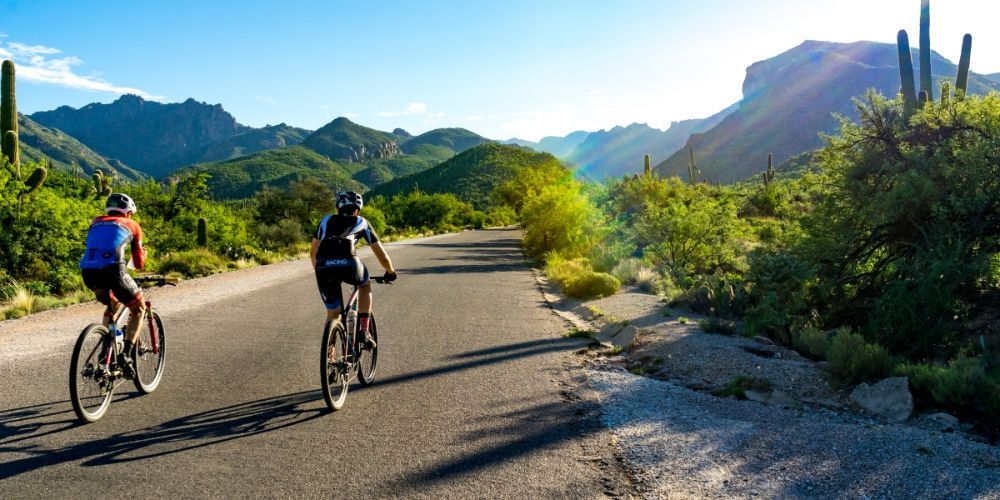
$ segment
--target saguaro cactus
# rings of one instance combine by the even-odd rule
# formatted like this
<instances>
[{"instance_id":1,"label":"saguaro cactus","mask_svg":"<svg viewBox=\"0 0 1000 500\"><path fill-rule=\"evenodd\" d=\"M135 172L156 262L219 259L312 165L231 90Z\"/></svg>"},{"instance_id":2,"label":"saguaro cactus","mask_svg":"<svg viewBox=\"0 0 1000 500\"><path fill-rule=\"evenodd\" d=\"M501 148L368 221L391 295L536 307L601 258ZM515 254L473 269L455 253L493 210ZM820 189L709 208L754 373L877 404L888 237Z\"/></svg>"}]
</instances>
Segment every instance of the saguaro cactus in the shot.
<instances>
[{"instance_id":1,"label":"saguaro cactus","mask_svg":"<svg viewBox=\"0 0 1000 500\"><path fill-rule=\"evenodd\" d=\"M98 197L106 197L112 194L111 180L109 176L104 176L100 170L95 170L92 177L94 183L95 195Z\"/></svg>"},{"instance_id":2,"label":"saguaro cactus","mask_svg":"<svg viewBox=\"0 0 1000 500\"><path fill-rule=\"evenodd\" d=\"M2 142L0 148L10 163L19 174L20 161L19 157L18 130L15 91L15 67L13 61L5 60L0 71L0 134L2 134Z\"/></svg>"},{"instance_id":3,"label":"saguaro cactus","mask_svg":"<svg viewBox=\"0 0 1000 500\"><path fill-rule=\"evenodd\" d=\"M650 155L646 154L645 156L644 154L644 173L647 177L651 175L651 162Z\"/></svg>"},{"instance_id":4,"label":"saguaro cactus","mask_svg":"<svg viewBox=\"0 0 1000 500\"><path fill-rule=\"evenodd\" d=\"M689 180L692 185L696 184L698 181L697 177L699 172L696 166L694 158L693 147L689 145L689 155L690 161L688 166L689 174Z\"/></svg>"},{"instance_id":5,"label":"saguaro cactus","mask_svg":"<svg viewBox=\"0 0 1000 500\"><path fill-rule=\"evenodd\" d=\"M17 177L20 178L19 142L17 132L9 130L3 133L2 142L2 150Z\"/></svg>"},{"instance_id":6,"label":"saguaro cactus","mask_svg":"<svg viewBox=\"0 0 1000 500\"><path fill-rule=\"evenodd\" d=\"M942 105L946 105L950 103L951 95L951 85L947 82L943 82L941 86L941 92L940 101Z\"/></svg>"},{"instance_id":7,"label":"saguaro cactus","mask_svg":"<svg viewBox=\"0 0 1000 500\"><path fill-rule=\"evenodd\" d=\"M199 218L197 225L197 245L201 247L207 246L207 222L205 218Z\"/></svg>"},{"instance_id":8,"label":"saguaro cactus","mask_svg":"<svg viewBox=\"0 0 1000 500\"><path fill-rule=\"evenodd\" d=\"M966 33L963 38L963 42L958 71L956 85L956 99L962 100L967 92L969 72L970 68L972 44L972 36Z\"/></svg>"},{"instance_id":9,"label":"saguaro cactus","mask_svg":"<svg viewBox=\"0 0 1000 500\"><path fill-rule=\"evenodd\" d=\"M907 120L915 113L917 106L917 97L911 51L907 33L905 30L899 30L897 37L897 43L901 84L901 91L904 102L904 116Z\"/></svg>"},{"instance_id":10,"label":"saguaro cactus","mask_svg":"<svg viewBox=\"0 0 1000 500\"><path fill-rule=\"evenodd\" d=\"M927 101L934 101L932 86L933 82L931 63L930 34L930 0L921 0L920 31L920 67L921 91L927 91Z\"/></svg>"},{"instance_id":11,"label":"saguaro cactus","mask_svg":"<svg viewBox=\"0 0 1000 500\"><path fill-rule=\"evenodd\" d=\"M762 175L765 186L769 186L774 181L775 177L775 172L773 168L773 158L772 154L768 154L768 164L767 169Z\"/></svg>"}]
</instances>

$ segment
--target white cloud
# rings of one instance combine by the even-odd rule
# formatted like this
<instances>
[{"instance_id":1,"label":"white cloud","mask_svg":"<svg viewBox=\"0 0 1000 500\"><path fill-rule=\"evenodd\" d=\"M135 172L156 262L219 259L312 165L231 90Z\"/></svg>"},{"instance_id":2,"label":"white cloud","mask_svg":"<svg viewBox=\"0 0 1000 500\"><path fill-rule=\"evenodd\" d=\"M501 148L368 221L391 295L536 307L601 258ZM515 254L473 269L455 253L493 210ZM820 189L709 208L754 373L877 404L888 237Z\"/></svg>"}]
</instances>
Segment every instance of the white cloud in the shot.
<instances>
[{"instance_id":1,"label":"white cloud","mask_svg":"<svg viewBox=\"0 0 1000 500\"><path fill-rule=\"evenodd\" d=\"M419 102L411 102L400 111L381 111L377 113L377 116L382 117L393 117L415 115L423 115L427 114L428 110L427 104ZM443 114L438 113L438 115L443 116Z\"/></svg>"},{"instance_id":2,"label":"white cloud","mask_svg":"<svg viewBox=\"0 0 1000 500\"><path fill-rule=\"evenodd\" d=\"M13 60L17 66L17 77L21 80L30 82L55 85L91 92L103 92L117 94L134 94L146 99L159 100L164 96L158 96L137 88L115 85L95 75L86 76L78 74L74 71L75 67L82 65L83 61L74 56L64 56L59 49L38 45L30 45L14 42L4 44L0 41L0 57Z\"/></svg>"}]
</instances>

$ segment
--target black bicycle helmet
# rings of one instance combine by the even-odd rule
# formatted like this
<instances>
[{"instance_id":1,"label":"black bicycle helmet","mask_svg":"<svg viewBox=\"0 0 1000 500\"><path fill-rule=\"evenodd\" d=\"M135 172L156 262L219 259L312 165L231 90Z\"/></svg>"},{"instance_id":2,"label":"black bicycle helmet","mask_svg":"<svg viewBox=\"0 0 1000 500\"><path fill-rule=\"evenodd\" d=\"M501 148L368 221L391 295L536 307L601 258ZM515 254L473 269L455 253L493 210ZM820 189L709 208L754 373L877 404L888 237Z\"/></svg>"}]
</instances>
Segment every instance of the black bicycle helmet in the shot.
<instances>
[{"instance_id":1,"label":"black bicycle helmet","mask_svg":"<svg viewBox=\"0 0 1000 500\"><path fill-rule=\"evenodd\" d=\"M353 191L338 192L336 203L338 210L342 213L353 211L353 207L360 211L363 207L363 196Z\"/></svg>"}]
</instances>

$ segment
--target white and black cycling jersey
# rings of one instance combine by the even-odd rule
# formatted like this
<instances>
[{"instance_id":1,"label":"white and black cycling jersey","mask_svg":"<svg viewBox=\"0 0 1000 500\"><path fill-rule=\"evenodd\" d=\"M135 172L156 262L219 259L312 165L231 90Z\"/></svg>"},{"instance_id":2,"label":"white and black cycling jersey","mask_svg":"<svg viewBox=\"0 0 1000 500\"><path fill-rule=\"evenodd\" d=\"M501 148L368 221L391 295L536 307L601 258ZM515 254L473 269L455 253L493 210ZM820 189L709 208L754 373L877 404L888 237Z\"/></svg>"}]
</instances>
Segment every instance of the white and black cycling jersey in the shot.
<instances>
[{"instance_id":1,"label":"white and black cycling jersey","mask_svg":"<svg viewBox=\"0 0 1000 500\"><path fill-rule=\"evenodd\" d=\"M320 243L317 253L317 267L325 267L327 261L337 261L348 259L352 261L355 255L355 246L360 238L370 244L378 242L378 237L364 217L358 216L332 214L325 216L319 224L314 236Z\"/></svg>"}]
</instances>

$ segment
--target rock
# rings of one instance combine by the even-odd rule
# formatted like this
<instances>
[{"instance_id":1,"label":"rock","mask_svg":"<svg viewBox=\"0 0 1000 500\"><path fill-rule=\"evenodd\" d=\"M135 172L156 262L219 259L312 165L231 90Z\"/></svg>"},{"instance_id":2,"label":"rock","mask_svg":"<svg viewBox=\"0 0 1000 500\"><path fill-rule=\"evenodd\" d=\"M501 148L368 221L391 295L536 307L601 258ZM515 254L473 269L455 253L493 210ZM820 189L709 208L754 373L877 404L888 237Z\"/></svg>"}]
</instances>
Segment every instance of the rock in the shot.
<instances>
[{"instance_id":1,"label":"rock","mask_svg":"<svg viewBox=\"0 0 1000 500\"><path fill-rule=\"evenodd\" d=\"M873 385L862 383L853 390L850 396L850 400L866 411L872 414L891 422L901 422L906 420L913 411L913 399L909 390L908 379L904 377L893 377L881 381Z\"/></svg>"},{"instance_id":2,"label":"rock","mask_svg":"<svg viewBox=\"0 0 1000 500\"><path fill-rule=\"evenodd\" d=\"M623 325L620 323L610 323L602 327L595 337L596 340L608 347L612 347L611 339L624 329Z\"/></svg>"},{"instance_id":3,"label":"rock","mask_svg":"<svg viewBox=\"0 0 1000 500\"><path fill-rule=\"evenodd\" d=\"M926 419L940 426L942 431L952 431L960 429L960 422L958 418L947 413L939 412L927 416Z\"/></svg>"},{"instance_id":4,"label":"rock","mask_svg":"<svg viewBox=\"0 0 1000 500\"><path fill-rule=\"evenodd\" d=\"M762 336L755 336L751 339L761 344L771 346L775 345L775 343L770 338Z\"/></svg>"},{"instance_id":5,"label":"rock","mask_svg":"<svg viewBox=\"0 0 1000 500\"><path fill-rule=\"evenodd\" d=\"M611 338L609 341L612 345L623 350L628 350L633 344L638 333L638 328L634 326L627 326Z\"/></svg>"},{"instance_id":6,"label":"rock","mask_svg":"<svg viewBox=\"0 0 1000 500\"><path fill-rule=\"evenodd\" d=\"M829 362L827 361L818 361L820 362L816 362L814 366L818 369L821 370L827 370L829 366Z\"/></svg>"},{"instance_id":7,"label":"rock","mask_svg":"<svg viewBox=\"0 0 1000 500\"><path fill-rule=\"evenodd\" d=\"M770 397L770 394L763 393L753 390L745 390L744 394L747 400L753 401L767 404Z\"/></svg>"},{"instance_id":8,"label":"rock","mask_svg":"<svg viewBox=\"0 0 1000 500\"><path fill-rule=\"evenodd\" d=\"M773 390L767 404L775 406L788 407L790 408L799 406L799 402L784 392L779 390Z\"/></svg>"}]
</instances>

